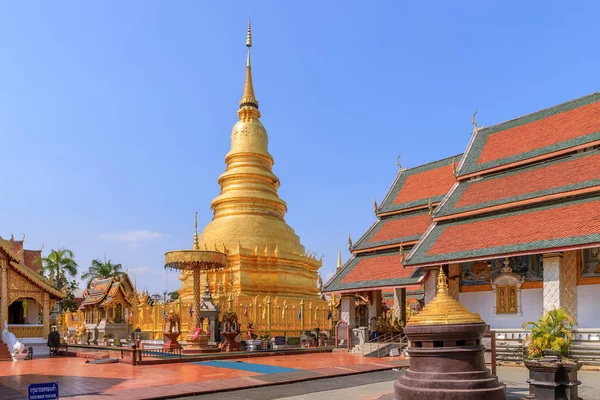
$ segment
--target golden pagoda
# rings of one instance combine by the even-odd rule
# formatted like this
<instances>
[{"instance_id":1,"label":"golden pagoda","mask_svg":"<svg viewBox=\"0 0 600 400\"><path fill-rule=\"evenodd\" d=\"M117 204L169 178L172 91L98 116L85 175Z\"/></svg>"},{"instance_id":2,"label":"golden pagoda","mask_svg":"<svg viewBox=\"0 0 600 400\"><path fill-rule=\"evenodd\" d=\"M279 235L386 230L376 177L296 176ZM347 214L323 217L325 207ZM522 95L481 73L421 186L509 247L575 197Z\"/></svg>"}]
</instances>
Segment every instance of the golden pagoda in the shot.
<instances>
[{"instance_id":1,"label":"golden pagoda","mask_svg":"<svg viewBox=\"0 0 600 400\"><path fill-rule=\"evenodd\" d=\"M274 160L268 149L268 138L266 130L260 121L260 111L253 87L250 51L252 44L251 27L249 20L246 43L248 49L244 89L238 112L239 121L234 125L231 135L231 149L225 157L226 170L218 179L221 190L220 195L213 199L211 205L214 215L212 220L199 235L194 234L194 248L217 250L227 254L227 267L221 271L207 272L202 279L208 279L210 290L217 299L233 294L239 302L246 303L256 296L270 296L289 299L288 304L295 299L317 300L319 291L317 287L318 271L322 264L314 255L306 253L300 239L285 221L286 203L278 195L279 179L272 171ZM180 293L183 302L190 302L193 297L193 284L190 274L183 273L180 278L182 282Z\"/></svg>"},{"instance_id":2,"label":"golden pagoda","mask_svg":"<svg viewBox=\"0 0 600 400\"><path fill-rule=\"evenodd\" d=\"M406 326L429 325L443 325L460 324L481 323L485 322L480 317L478 313L474 313L469 311L458 301L448 294L448 285L446 281L446 276L441 266L439 275L438 273L437 292L435 298L429 303L425 307L421 312L411 317Z\"/></svg>"}]
</instances>

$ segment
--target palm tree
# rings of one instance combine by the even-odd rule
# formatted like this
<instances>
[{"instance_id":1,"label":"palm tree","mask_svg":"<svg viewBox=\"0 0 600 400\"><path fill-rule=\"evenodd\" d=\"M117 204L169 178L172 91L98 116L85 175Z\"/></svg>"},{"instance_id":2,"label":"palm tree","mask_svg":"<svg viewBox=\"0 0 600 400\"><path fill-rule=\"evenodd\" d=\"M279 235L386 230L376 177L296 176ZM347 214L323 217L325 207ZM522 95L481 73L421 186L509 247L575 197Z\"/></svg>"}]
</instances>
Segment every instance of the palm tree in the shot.
<instances>
[{"instance_id":1,"label":"palm tree","mask_svg":"<svg viewBox=\"0 0 600 400\"><path fill-rule=\"evenodd\" d=\"M576 324L574 320L566 311L561 308L556 308L549 311L537 322L527 322L522 325L524 329L531 328L531 335L527 339L529 354L533 357L542 357L545 350L553 350L560 351L564 356L568 355L568 351L569 345L572 340L573 330Z\"/></svg>"},{"instance_id":2,"label":"palm tree","mask_svg":"<svg viewBox=\"0 0 600 400\"><path fill-rule=\"evenodd\" d=\"M94 259L91 263L90 267L88 268L88 272L84 273L81 278L85 280L86 279L88 280L87 284L88 288L94 279L104 279L109 278L114 276L116 277L124 275L121 264L113 264L110 260L102 262L102 261L98 259Z\"/></svg>"},{"instance_id":3,"label":"palm tree","mask_svg":"<svg viewBox=\"0 0 600 400\"><path fill-rule=\"evenodd\" d=\"M66 274L70 275L72 277L76 277L78 264L74 260L74 255L72 251L67 249L61 249L57 250L52 250L49 255L37 260L42 262L42 266L39 273L48 277L55 287L56 289L61 290L67 283Z\"/></svg>"}]
</instances>

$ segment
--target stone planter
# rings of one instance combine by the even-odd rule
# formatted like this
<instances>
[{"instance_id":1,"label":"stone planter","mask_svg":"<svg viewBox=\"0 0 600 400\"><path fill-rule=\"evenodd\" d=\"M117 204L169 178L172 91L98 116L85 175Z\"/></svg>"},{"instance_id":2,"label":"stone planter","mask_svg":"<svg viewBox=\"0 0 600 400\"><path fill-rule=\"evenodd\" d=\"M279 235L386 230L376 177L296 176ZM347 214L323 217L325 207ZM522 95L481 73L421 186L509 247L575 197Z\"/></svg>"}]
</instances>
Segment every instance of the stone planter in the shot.
<instances>
[{"instance_id":1,"label":"stone planter","mask_svg":"<svg viewBox=\"0 0 600 400\"><path fill-rule=\"evenodd\" d=\"M528 368L530 377L527 381L530 386L530 394L523 399L549 400L559 399L572 400L578 400L578 387L581 383L577 377L577 372L583 364L579 362L563 361L559 353L551 350L544 350L544 358L540 359L530 359L525 361L525 366Z\"/></svg>"}]
</instances>

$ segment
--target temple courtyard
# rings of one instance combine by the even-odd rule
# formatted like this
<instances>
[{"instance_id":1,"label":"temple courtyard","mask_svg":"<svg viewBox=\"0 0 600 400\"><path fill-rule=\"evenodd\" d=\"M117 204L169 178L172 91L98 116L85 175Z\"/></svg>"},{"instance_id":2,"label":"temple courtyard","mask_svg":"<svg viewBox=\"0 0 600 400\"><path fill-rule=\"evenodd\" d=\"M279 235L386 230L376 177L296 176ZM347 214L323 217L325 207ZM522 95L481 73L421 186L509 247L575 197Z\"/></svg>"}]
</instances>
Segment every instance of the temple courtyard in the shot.
<instances>
[{"instance_id":1,"label":"temple courtyard","mask_svg":"<svg viewBox=\"0 0 600 400\"><path fill-rule=\"evenodd\" d=\"M342 353L321 353L195 362L163 365L133 366L124 363L108 364L92 364L80 357L39 358L30 361L0 363L0 399L26 399L27 388L30 383L55 382L59 384L60 398L89 399L142 399L167 398L211 399L219 392L218 399L328 399L392 399L393 383L408 365L408 360L401 357L370 358ZM523 367L499 366L498 373L500 380L507 384L507 399L518 399L527 393L527 369ZM580 397L585 400L600 399L600 371L580 371Z\"/></svg>"}]
</instances>

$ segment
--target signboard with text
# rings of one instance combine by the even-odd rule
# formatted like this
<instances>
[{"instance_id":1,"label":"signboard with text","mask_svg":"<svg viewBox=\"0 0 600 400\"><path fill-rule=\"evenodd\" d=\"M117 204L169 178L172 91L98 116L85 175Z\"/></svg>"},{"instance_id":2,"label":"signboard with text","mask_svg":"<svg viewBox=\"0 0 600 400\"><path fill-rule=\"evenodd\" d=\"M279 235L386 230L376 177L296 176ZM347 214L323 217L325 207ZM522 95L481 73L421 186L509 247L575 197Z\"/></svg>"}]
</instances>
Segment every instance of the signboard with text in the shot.
<instances>
[{"instance_id":1,"label":"signboard with text","mask_svg":"<svg viewBox=\"0 0 600 400\"><path fill-rule=\"evenodd\" d=\"M38 400L55 399L59 399L58 383L54 382L47 383L43 383L31 384L28 387L28 400Z\"/></svg>"}]
</instances>

